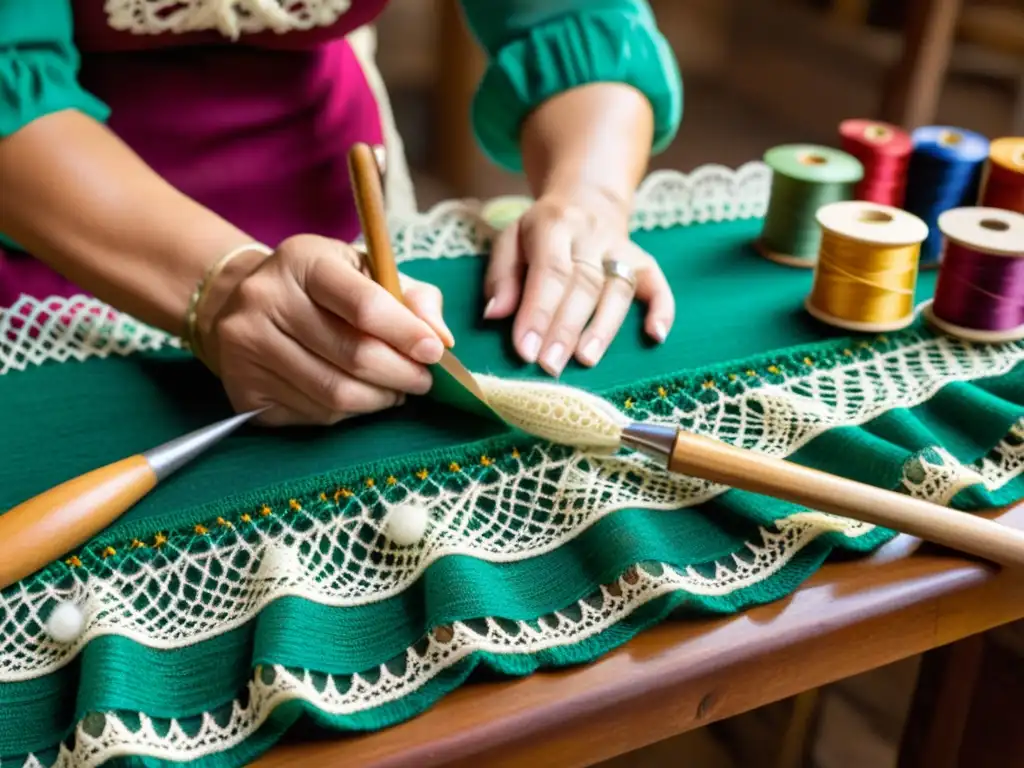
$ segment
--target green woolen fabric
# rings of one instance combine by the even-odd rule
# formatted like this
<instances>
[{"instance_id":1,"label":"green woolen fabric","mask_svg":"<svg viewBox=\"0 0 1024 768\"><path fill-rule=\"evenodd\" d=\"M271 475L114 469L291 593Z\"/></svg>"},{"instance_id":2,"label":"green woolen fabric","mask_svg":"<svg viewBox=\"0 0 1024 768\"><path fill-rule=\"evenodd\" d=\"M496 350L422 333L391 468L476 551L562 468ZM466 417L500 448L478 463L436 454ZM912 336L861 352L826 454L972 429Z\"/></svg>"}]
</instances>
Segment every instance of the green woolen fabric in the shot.
<instances>
[{"instance_id":1,"label":"green woolen fabric","mask_svg":"<svg viewBox=\"0 0 1024 768\"><path fill-rule=\"evenodd\" d=\"M67 478L151 446L231 413L217 381L184 353L169 351L77 363L72 368L50 365L0 378L5 423L11 426L0 433L0 455L10 457L0 471L0 508L4 509ZM748 245L759 231L759 219L688 227L638 234L637 241L658 257L677 294L678 319L666 344L657 346L644 336L641 307L635 307L600 365L590 370L571 364L560 380L598 393L623 388L639 380L668 376L836 338L840 334L807 316L800 304L810 287L811 271L786 269L760 258ZM247 430L172 479L125 516L121 524L132 528L136 522L304 478L426 451L439 450L501 435L500 426L452 416L450 411L416 401L404 409L344 423L331 429ZM455 354L472 371L510 377L545 377L538 367L522 365L510 347L508 323L482 323L481 290L484 259L469 258L408 263L403 269L412 276L431 280L445 292L446 318L456 338ZM921 298L931 295L935 272L921 275Z\"/></svg>"},{"instance_id":2,"label":"green woolen fabric","mask_svg":"<svg viewBox=\"0 0 1024 768\"><path fill-rule=\"evenodd\" d=\"M576 606L610 599L600 590L639 564L656 575L670 567L709 577L752 557L747 546L800 510L792 505L732 489L710 501L683 509L623 509L600 519L555 549L512 562L491 562L458 553L442 557L399 594L357 605L326 605L297 596L279 597L254 619L185 648L160 649L114 633L95 639L63 669L35 679L0 683L0 759L50 759L76 726L102 731L105 712L132 724L142 712L154 722L198 729L205 714L226 719L254 676L269 685L280 668L309 671L315 685L345 687L407 665L406 653L437 627L491 617L510 622L574 621ZM390 504L427 487L420 468L427 468L453 490L537 462L537 443L489 422L469 419L427 399L399 410L325 429L246 430L177 475L76 555L80 567L58 562L5 594L92 575L161 567L172 555L222 550L288 521L292 502L313 522L351 514L368 477ZM642 312L637 308L597 369L568 368L562 379L649 414L668 408L694 409L756 373L766 390L818 367L841 366L933 337L921 326L882 337L850 337L811 320L801 308L812 274L766 262L751 249L759 220L699 225L639 234L636 240L659 258L676 292L680 317L666 345L654 346L642 337ZM183 353L165 352L42 366L1 376L0 510L80 472L138 451L229 413L214 380ZM678 590L646 602L612 627L575 643L519 653L474 652L445 668L407 696L356 713L327 713L304 701L283 702L246 741L197 765L239 765L266 750L296 723L345 732L382 728L420 713L474 674L513 675L592 660L660 620L732 613L792 594L833 552L869 552L893 534L879 528L865 535L821 534L776 571L752 586L716 594ZM944 452L966 466L987 457L1024 415L1024 373L1019 366L999 376L948 383L920 404L890 403L866 423L827 430L797 449L793 460L896 491L913 492L915 461L942 465ZM481 323L479 289L484 260L466 258L407 264L405 271L442 287L459 358L473 371L512 377L543 376L515 359L508 344L508 325ZM991 491L976 483L953 496L952 505L965 511L1008 503L1024 492L1019 475ZM519 529L524 535L559 514L534 487L521 499L538 507ZM176 597L127 591L120 598L158 616ZM211 606L220 598L201 571L188 576L196 602ZM158 531L178 542L173 550L130 549L133 538L150 542ZM21 620L0 608L0 637L12 638ZM935 273L922 275L919 299L931 294ZM119 765L163 765L157 758L125 758ZM363 530L355 528L345 546L358 554ZM324 554L325 572L350 566ZM368 554L359 567L377 567ZM463 469L444 476L452 462ZM206 531L188 538L197 523ZM343 487L352 497L331 495ZM544 456L569 452L553 447Z\"/></svg>"}]
</instances>

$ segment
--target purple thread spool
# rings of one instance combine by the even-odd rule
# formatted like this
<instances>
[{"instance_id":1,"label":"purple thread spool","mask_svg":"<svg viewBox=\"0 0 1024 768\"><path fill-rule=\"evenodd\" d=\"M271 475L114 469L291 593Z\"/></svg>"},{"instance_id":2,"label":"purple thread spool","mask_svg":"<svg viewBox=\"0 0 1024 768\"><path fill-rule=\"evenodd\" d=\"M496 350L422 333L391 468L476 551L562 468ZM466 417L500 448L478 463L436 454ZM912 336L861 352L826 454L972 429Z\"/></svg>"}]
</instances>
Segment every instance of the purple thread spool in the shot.
<instances>
[{"instance_id":1,"label":"purple thread spool","mask_svg":"<svg viewBox=\"0 0 1024 768\"><path fill-rule=\"evenodd\" d=\"M1024 339L1024 215L995 208L972 207L952 209L939 216L938 225L944 239L944 248L934 298L923 310L928 321L942 332L969 341L981 343L1000 343Z\"/></svg>"}]
</instances>

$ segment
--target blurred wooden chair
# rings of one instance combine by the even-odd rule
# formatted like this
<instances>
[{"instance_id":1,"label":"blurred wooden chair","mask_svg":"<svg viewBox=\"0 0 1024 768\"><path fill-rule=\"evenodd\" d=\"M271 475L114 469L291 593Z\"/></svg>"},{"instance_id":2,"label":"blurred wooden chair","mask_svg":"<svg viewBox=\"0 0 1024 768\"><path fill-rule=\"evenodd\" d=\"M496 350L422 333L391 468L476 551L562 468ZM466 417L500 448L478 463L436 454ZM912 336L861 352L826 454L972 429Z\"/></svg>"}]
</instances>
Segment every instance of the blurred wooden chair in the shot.
<instances>
[{"instance_id":1,"label":"blurred wooden chair","mask_svg":"<svg viewBox=\"0 0 1024 768\"><path fill-rule=\"evenodd\" d=\"M911 129L934 121L942 90L950 65L954 43L960 39L1018 59L1017 91L1012 130L1016 134L1024 133L1024 3L966 3L961 0L910 0L908 23L905 31L902 56L883 95L882 118Z\"/></svg>"}]
</instances>

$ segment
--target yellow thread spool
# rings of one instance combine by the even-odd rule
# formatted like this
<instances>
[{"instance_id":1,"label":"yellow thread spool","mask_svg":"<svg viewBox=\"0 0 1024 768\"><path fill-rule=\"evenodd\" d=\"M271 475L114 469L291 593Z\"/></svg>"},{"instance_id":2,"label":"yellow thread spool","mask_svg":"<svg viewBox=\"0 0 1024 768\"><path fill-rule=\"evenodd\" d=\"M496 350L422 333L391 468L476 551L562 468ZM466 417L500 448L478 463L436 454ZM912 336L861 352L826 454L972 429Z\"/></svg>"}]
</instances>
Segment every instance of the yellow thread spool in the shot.
<instances>
[{"instance_id":1,"label":"yellow thread spool","mask_svg":"<svg viewBox=\"0 0 1024 768\"><path fill-rule=\"evenodd\" d=\"M914 320L914 293L916 288L921 244L928 235L928 226L918 217L894 207L862 201L846 201L823 206L815 216L822 231L822 239L811 290L805 301L805 307L812 316L826 324L855 332L875 333L893 331L908 327Z\"/></svg>"}]
</instances>

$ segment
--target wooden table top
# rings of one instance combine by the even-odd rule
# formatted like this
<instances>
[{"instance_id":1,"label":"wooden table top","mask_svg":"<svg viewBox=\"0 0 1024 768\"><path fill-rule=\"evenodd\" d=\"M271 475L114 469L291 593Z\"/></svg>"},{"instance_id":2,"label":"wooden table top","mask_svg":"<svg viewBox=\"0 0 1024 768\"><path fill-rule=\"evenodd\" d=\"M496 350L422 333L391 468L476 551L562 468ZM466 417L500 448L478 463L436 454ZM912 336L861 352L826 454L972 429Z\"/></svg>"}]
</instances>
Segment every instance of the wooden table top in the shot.
<instances>
[{"instance_id":1,"label":"wooden table top","mask_svg":"<svg viewBox=\"0 0 1024 768\"><path fill-rule=\"evenodd\" d=\"M486 766L497 768L586 766L678 734L949 643L1024 617L1024 573L1006 571L922 547L917 540L902 535L870 558L826 566L791 597L729 618L699 621L667 621L592 664L558 672L544 672L510 682L470 684L462 687L418 718L375 734L279 746L256 764L264 768L352 766L363 768L478 766L486 755ZM1001 522L1024 529L1024 505L997 517Z\"/></svg>"}]
</instances>

